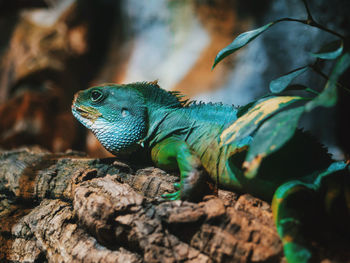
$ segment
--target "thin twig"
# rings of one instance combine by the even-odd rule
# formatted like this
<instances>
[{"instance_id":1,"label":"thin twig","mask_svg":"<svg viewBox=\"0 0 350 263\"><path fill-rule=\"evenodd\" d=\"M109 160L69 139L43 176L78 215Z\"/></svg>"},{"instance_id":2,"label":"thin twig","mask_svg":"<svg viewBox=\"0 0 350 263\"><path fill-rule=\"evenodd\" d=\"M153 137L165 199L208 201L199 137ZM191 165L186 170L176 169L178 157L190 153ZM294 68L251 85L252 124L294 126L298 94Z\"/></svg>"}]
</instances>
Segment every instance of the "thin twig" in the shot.
<instances>
[{"instance_id":1,"label":"thin twig","mask_svg":"<svg viewBox=\"0 0 350 263\"><path fill-rule=\"evenodd\" d=\"M282 18L275 21L273 22L276 23L282 22L284 21L288 21L302 23L310 26L315 27L327 32L336 36L342 39L343 40L345 40L345 37L342 35L321 25L316 22L312 20L311 21L307 20L298 19L290 18L286 17L288 18Z\"/></svg>"},{"instance_id":2,"label":"thin twig","mask_svg":"<svg viewBox=\"0 0 350 263\"><path fill-rule=\"evenodd\" d=\"M328 75L327 75L319 69L317 65L316 66L315 64L310 66L312 70L317 73L321 76L328 81L329 81L329 79ZM349 89L338 82L336 82L336 86L343 89L349 93L350 93L350 89Z\"/></svg>"},{"instance_id":3,"label":"thin twig","mask_svg":"<svg viewBox=\"0 0 350 263\"><path fill-rule=\"evenodd\" d=\"M311 14L309 7L307 3L307 0L302 0L304 4L304 6L307 12L308 17L307 20L311 21L309 22L313 21L314 21L314 20Z\"/></svg>"},{"instance_id":4,"label":"thin twig","mask_svg":"<svg viewBox=\"0 0 350 263\"><path fill-rule=\"evenodd\" d=\"M342 35L334 31L329 29L318 23L314 21L312 21L309 25L320 29L327 32L332 34L342 39L343 40L345 40L345 37Z\"/></svg>"},{"instance_id":5,"label":"thin twig","mask_svg":"<svg viewBox=\"0 0 350 263\"><path fill-rule=\"evenodd\" d=\"M346 38L340 34L332 30L331 30L316 22L312 16L308 5L307 0L302 0L303 3L307 13L307 20L305 21L306 23L307 24L311 26L316 27L327 32L335 35L340 38L344 40Z\"/></svg>"}]
</instances>

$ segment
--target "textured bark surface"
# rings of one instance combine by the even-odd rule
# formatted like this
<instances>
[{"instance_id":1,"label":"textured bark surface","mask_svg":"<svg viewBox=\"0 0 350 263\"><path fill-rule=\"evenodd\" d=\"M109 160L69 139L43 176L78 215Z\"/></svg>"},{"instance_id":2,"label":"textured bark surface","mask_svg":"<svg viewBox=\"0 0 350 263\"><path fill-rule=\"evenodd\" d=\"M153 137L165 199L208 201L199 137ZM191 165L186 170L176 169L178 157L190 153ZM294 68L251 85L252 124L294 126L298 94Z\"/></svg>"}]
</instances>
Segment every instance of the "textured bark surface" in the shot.
<instances>
[{"instance_id":1,"label":"textured bark surface","mask_svg":"<svg viewBox=\"0 0 350 263\"><path fill-rule=\"evenodd\" d=\"M281 244L274 226L269 205L249 195L237 195L231 192L219 190L219 197L207 196L199 204L179 201L163 201L159 195L174 190L172 185L178 178L154 167L144 168L132 167L113 158L101 159L91 159L77 152L70 152L55 154L36 148L2 152L0 156L0 261L23 262L188 262L284 262ZM336 258L345 259L346 246L341 253L336 254Z\"/></svg>"},{"instance_id":2,"label":"textured bark surface","mask_svg":"<svg viewBox=\"0 0 350 263\"><path fill-rule=\"evenodd\" d=\"M161 201L160 195L174 189L172 185L178 178L156 168L134 169L114 159L91 159L74 152L54 154L33 148L1 153L0 162L1 211L0 216L0 260L35 262L33 261L66 262L153 262L233 262L280 262L282 254L281 245L273 224L268 204L246 195L240 196L224 191L219 192L220 198L208 195L205 200L198 204L178 201L172 202Z\"/></svg>"}]
</instances>

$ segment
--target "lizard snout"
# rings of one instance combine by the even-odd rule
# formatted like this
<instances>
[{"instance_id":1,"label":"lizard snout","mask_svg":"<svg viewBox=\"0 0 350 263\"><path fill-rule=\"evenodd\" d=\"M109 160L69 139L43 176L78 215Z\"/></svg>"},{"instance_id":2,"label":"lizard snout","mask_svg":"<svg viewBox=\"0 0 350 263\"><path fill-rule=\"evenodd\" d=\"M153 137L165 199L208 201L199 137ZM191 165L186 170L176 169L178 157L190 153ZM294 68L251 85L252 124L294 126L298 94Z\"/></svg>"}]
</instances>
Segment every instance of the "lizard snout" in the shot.
<instances>
[{"instance_id":1,"label":"lizard snout","mask_svg":"<svg viewBox=\"0 0 350 263\"><path fill-rule=\"evenodd\" d=\"M76 102L79 96L79 94L83 91L79 91L75 93L74 96L72 104L74 105Z\"/></svg>"}]
</instances>

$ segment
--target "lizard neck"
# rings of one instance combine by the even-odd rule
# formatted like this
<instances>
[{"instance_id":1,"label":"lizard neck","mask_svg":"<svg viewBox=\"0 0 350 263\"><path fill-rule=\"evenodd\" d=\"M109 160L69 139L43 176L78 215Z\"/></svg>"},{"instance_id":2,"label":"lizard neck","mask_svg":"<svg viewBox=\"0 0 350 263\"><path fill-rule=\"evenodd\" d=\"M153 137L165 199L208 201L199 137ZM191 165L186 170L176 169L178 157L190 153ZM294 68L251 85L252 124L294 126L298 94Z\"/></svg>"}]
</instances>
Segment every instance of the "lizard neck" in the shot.
<instances>
[{"instance_id":1,"label":"lizard neck","mask_svg":"<svg viewBox=\"0 0 350 263\"><path fill-rule=\"evenodd\" d=\"M170 136L179 136L180 139L186 132L190 124L190 121L184 112L184 108L164 108L160 107L148 111L148 131L147 135L144 139L143 142L151 148L157 143L166 138Z\"/></svg>"},{"instance_id":2,"label":"lizard neck","mask_svg":"<svg viewBox=\"0 0 350 263\"><path fill-rule=\"evenodd\" d=\"M218 104L193 104L193 105L182 107L156 107L152 106L148 107L148 133L144 140L145 144L148 142L150 147L161 140L169 136L176 136L187 142L192 146L196 144L205 144L210 137L217 138L222 129L233 122L237 119L237 109L231 106ZM203 134L206 134L207 139L201 138Z\"/></svg>"}]
</instances>

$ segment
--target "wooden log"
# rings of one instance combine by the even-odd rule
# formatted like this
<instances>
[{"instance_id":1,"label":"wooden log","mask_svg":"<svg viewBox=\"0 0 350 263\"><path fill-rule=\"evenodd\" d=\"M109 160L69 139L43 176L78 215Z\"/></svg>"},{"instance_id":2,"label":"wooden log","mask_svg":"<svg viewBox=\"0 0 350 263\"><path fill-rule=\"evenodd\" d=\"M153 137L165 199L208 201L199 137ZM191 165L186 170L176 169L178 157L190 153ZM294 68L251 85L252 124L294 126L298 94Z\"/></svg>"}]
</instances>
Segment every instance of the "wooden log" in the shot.
<instances>
[{"instance_id":1,"label":"wooden log","mask_svg":"<svg viewBox=\"0 0 350 263\"><path fill-rule=\"evenodd\" d=\"M27 262L191 262L284 262L281 243L274 226L269 204L248 195L238 195L227 191L219 190L218 196L206 196L202 202L162 201L161 194L173 191L173 184L178 178L154 167L139 168L133 165L120 162L114 158L100 159L92 159L79 152L70 152L54 154L37 148L25 148L0 153L0 261ZM345 258L344 251L335 258Z\"/></svg>"}]
</instances>

